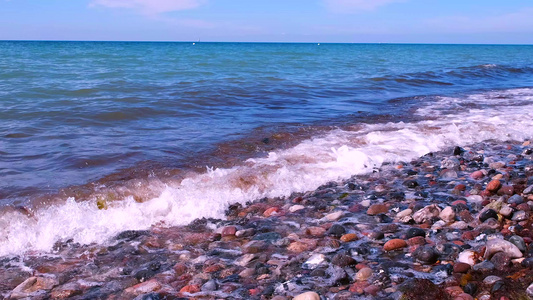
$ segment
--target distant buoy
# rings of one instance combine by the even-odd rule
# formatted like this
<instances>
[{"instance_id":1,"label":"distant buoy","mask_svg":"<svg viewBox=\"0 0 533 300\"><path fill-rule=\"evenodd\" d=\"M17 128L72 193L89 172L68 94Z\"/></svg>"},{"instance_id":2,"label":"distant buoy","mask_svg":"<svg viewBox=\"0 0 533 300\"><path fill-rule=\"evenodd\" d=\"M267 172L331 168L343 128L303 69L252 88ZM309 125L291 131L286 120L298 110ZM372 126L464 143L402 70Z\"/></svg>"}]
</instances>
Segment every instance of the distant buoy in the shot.
<instances>
[{"instance_id":1,"label":"distant buoy","mask_svg":"<svg viewBox=\"0 0 533 300\"><path fill-rule=\"evenodd\" d=\"M320 43L316 44L319 46L320 46Z\"/></svg>"},{"instance_id":2,"label":"distant buoy","mask_svg":"<svg viewBox=\"0 0 533 300\"><path fill-rule=\"evenodd\" d=\"M195 45L195 43L192 44Z\"/></svg>"}]
</instances>

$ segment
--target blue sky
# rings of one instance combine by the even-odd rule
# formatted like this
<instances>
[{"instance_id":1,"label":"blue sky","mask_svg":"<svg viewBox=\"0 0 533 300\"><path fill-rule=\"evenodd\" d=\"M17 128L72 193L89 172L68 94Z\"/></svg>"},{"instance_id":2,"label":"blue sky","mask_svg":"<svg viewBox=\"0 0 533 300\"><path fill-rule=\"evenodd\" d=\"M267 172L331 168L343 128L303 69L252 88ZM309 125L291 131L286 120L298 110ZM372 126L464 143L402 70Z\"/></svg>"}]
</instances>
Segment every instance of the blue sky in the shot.
<instances>
[{"instance_id":1,"label":"blue sky","mask_svg":"<svg viewBox=\"0 0 533 300\"><path fill-rule=\"evenodd\" d=\"M415 43L508 43L533 44L533 1L529 0L0 0L0 40L124 40L147 41L226 41L253 42L261 41L300 42L364 42Z\"/></svg>"}]
</instances>

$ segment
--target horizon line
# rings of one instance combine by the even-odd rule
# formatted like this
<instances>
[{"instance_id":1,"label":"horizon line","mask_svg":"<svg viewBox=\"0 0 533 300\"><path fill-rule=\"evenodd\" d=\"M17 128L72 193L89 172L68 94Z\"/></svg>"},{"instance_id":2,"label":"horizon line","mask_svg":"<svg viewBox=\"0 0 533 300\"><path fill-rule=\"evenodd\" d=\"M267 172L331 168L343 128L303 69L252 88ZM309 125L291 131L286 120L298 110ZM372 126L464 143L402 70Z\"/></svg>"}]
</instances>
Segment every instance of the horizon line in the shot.
<instances>
[{"instance_id":1,"label":"horizon line","mask_svg":"<svg viewBox=\"0 0 533 300\"><path fill-rule=\"evenodd\" d=\"M377 45L382 44L387 45L495 45L524 46L533 46L533 43L453 43L411 42L322 42L318 41L314 42L269 41L196 41L192 40L188 41L168 40L74 40L32 39L0 39L0 42L113 42L136 43L192 43L196 44L207 43L228 43L257 44L370 44Z\"/></svg>"}]
</instances>

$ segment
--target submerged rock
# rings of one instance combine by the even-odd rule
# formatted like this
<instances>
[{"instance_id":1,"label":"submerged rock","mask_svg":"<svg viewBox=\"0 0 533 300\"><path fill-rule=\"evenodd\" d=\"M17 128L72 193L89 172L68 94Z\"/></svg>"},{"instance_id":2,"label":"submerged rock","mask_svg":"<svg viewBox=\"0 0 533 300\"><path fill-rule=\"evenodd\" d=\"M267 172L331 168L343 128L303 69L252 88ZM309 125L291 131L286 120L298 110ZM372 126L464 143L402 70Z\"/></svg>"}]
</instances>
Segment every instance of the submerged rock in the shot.
<instances>
[{"instance_id":1,"label":"submerged rock","mask_svg":"<svg viewBox=\"0 0 533 300\"><path fill-rule=\"evenodd\" d=\"M502 239L492 239L487 241L486 245L485 256L484 254L485 259L490 259L495 253L499 252L503 252L511 258L519 258L523 256L522 252L520 250L517 246L510 242Z\"/></svg>"}]
</instances>

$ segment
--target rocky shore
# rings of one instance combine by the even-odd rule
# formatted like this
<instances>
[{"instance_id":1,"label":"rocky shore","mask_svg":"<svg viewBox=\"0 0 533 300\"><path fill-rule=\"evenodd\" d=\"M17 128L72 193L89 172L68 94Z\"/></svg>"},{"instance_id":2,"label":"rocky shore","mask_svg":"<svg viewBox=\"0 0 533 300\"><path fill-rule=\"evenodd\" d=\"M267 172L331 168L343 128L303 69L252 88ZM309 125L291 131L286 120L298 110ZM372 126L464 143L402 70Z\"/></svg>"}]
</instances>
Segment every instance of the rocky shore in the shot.
<instances>
[{"instance_id":1,"label":"rocky shore","mask_svg":"<svg viewBox=\"0 0 533 300\"><path fill-rule=\"evenodd\" d=\"M70 241L58 242L51 254L28 253L23 257L0 257L0 294L7 299L292 299L300 300L339 299L533 299L533 143L520 141L501 143L490 142L428 154L414 161L388 164L368 175L354 177L344 182L327 184L314 191L280 199L263 199L245 206L235 205L228 208L226 220L200 219L185 227L167 227L161 224L146 231L123 231L107 245L80 245Z\"/></svg>"}]
</instances>

